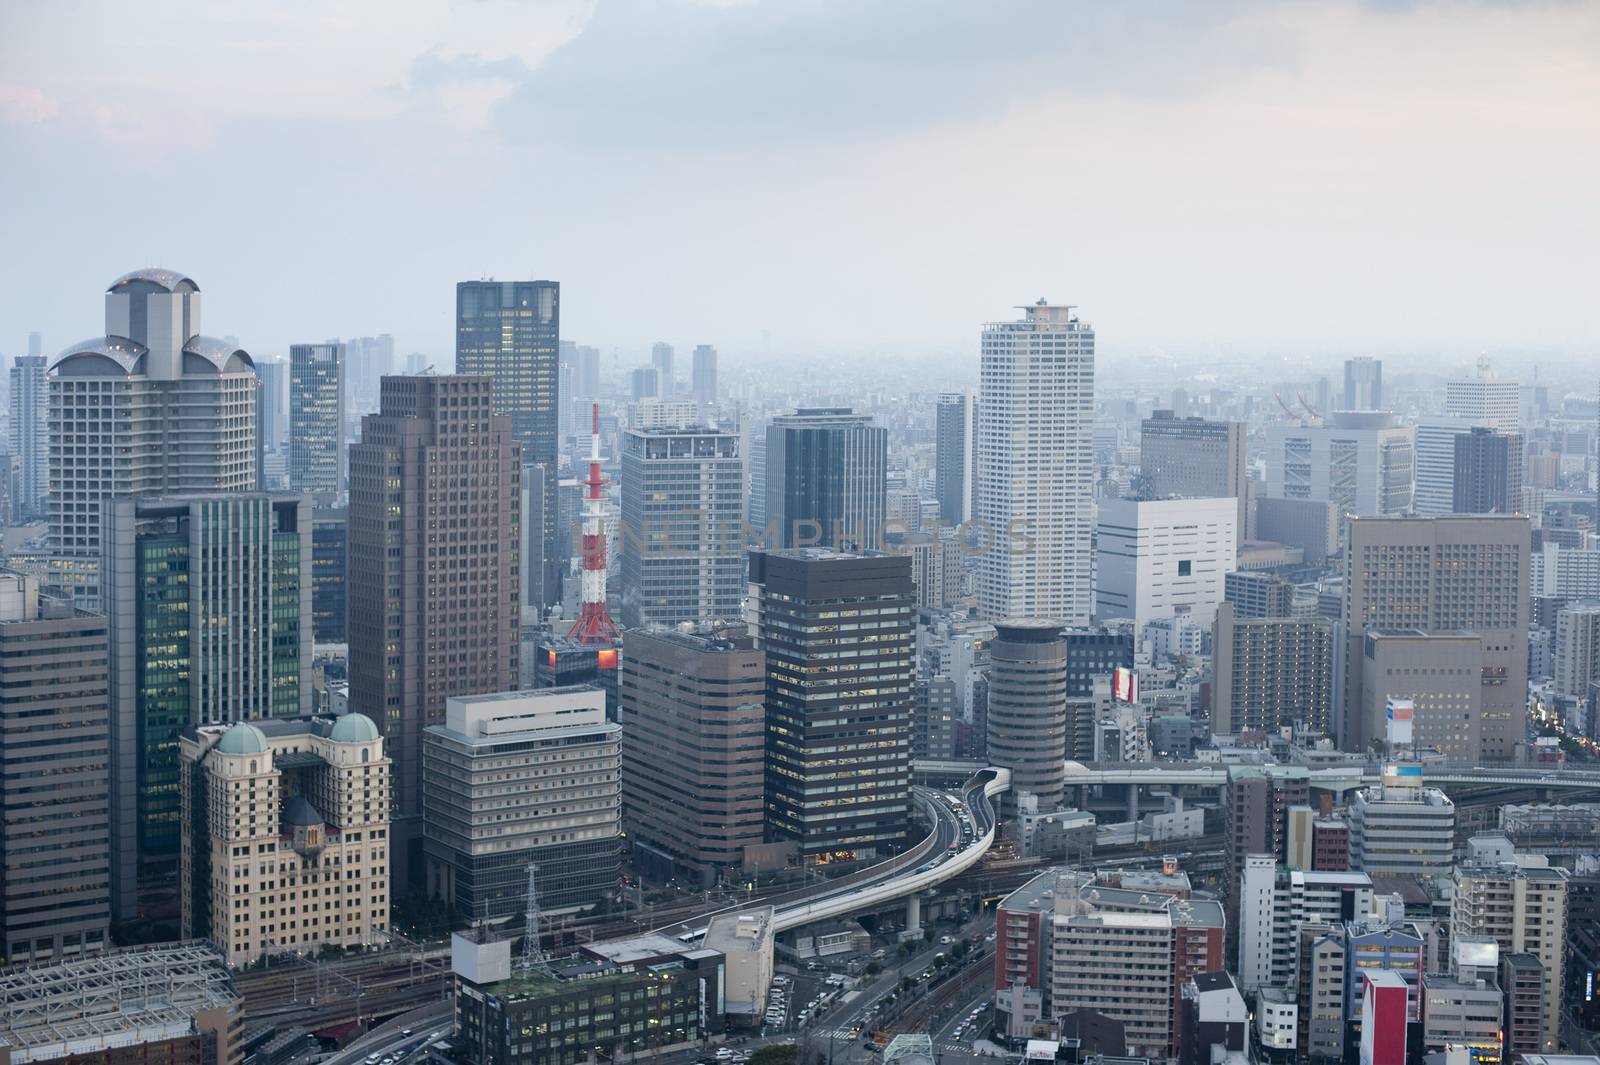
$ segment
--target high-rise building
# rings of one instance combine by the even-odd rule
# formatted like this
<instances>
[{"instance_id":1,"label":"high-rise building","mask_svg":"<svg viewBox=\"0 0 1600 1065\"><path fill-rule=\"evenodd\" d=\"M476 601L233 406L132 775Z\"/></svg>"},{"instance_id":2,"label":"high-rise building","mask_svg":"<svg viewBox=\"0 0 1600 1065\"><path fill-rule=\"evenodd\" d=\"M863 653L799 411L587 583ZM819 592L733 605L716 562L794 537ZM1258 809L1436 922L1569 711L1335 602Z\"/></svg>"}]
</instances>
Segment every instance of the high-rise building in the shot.
<instances>
[{"instance_id":1,"label":"high-rise building","mask_svg":"<svg viewBox=\"0 0 1600 1065\"><path fill-rule=\"evenodd\" d=\"M1484 653L1483 640L1474 633L1426 633L1410 630L1368 628L1362 647L1360 715L1374 735L1383 733L1389 706L1399 701L1411 705L1413 743L1420 748L1433 748L1450 761L1478 765L1482 754L1480 665Z\"/></svg>"},{"instance_id":2,"label":"high-rise building","mask_svg":"<svg viewBox=\"0 0 1600 1065\"><path fill-rule=\"evenodd\" d=\"M344 644L348 639L347 616L348 579L348 511L344 508L315 510L312 519L312 622L314 643Z\"/></svg>"},{"instance_id":3,"label":"high-rise building","mask_svg":"<svg viewBox=\"0 0 1600 1065\"><path fill-rule=\"evenodd\" d=\"M623 738L623 797L634 863L657 875L670 876L685 870L704 887L716 884L719 874L736 874L745 867L746 848L759 845L764 839L765 657L750 637L737 633L632 630L624 636L620 704L627 726Z\"/></svg>"},{"instance_id":4,"label":"high-rise building","mask_svg":"<svg viewBox=\"0 0 1600 1065\"><path fill-rule=\"evenodd\" d=\"M46 515L49 490L50 441L49 422L49 387L46 370L46 359L42 356L18 356L9 371L9 453L20 462L21 476L13 506L18 513L32 517Z\"/></svg>"},{"instance_id":5,"label":"high-rise building","mask_svg":"<svg viewBox=\"0 0 1600 1065\"><path fill-rule=\"evenodd\" d=\"M1341 409L1351 411L1372 411L1385 409L1383 399L1382 360L1364 356L1347 359L1344 363L1344 383Z\"/></svg>"},{"instance_id":6,"label":"high-rise building","mask_svg":"<svg viewBox=\"0 0 1600 1065\"><path fill-rule=\"evenodd\" d=\"M1396 425L1394 416L1385 412L1336 412L1321 424L1275 425L1268 430L1266 495L1275 498L1322 500L1336 504L1341 515L1399 515L1413 507L1415 446L1413 429Z\"/></svg>"},{"instance_id":7,"label":"high-rise building","mask_svg":"<svg viewBox=\"0 0 1600 1065\"><path fill-rule=\"evenodd\" d=\"M1186 615L1207 626L1224 597L1225 576L1237 566L1237 501L1230 498L1149 501L1113 499L1100 503L1096 532L1095 616L1100 621L1131 619L1139 635L1148 621Z\"/></svg>"},{"instance_id":8,"label":"high-rise building","mask_svg":"<svg viewBox=\"0 0 1600 1065\"><path fill-rule=\"evenodd\" d=\"M1140 449L1139 498L1145 500L1227 497L1237 500L1238 516L1235 527L1243 540L1246 524L1245 496L1247 479L1244 422L1214 421L1196 417L1176 418L1171 410L1157 409L1141 424Z\"/></svg>"},{"instance_id":9,"label":"high-rise building","mask_svg":"<svg viewBox=\"0 0 1600 1065\"><path fill-rule=\"evenodd\" d=\"M293 490L308 494L318 507L337 507L343 499L348 451L345 444L345 350L343 344L299 344L290 346L291 375L289 484Z\"/></svg>"},{"instance_id":10,"label":"high-rise building","mask_svg":"<svg viewBox=\"0 0 1600 1065\"><path fill-rule=\"evenodd\" d=\"M621 575L623 624L630 627L739 620L744 589L743 473L738 434L703 428L626 430L621 441Z\"/></svg>"},{"instance_id":11,"label":"high-rise building","mask_svg":"<svg viewBox=\"0 0 1600 1065\"><path fill-rule=\"evenodd\" d=\"M546 911L593 905L616 894L621 878L621 725L606 720L605 695L593 686L572 686L449 698L445 723L424 730L423 787L427 894L450 903L458 914L472 921L500 922L521 917L527 907L527 879L530 862L536 867L538 903Z\"/></svg>"},{"instance_id":12,"label":"high-rise building","mask_svg":"<svg viewBox=\"0 0 1600 1065\"><path fill-rule=\"evenodd\" d=\"M1278 617L1239 618L1233 603L1223 602L1216 613L1213 631L1212 731L1221 735L1257 730L1274 733L1286 725L1297 725L1318 733L1329 734L1334 724L1335 633L1333 624L1325 619Z\"/></svg>"},{"instance_id":13,"label":"high-rise building","mask_svg":"<svg viewBox=\"0 0 1600 1065\"><path fill-rule=\"evenodd\" d=\"M1246 856L1240 898L1237 971L1242 986L1248 990L1288 987L1294 977L1299 924L1308 921L1327 923L1366 919L1372 913L1374 891L1371 878L1364 873L1320 872L1292 868L1266 853Z\"/></svg>"},{"instance_id":14,"label":"high-rise building","mask_svg":"<svg viewBox=\"0 0 1600 1065\"><path fill-rule=\"evenodd\" d=\"M1025 308L1022 321L988 324L983 331L976 449L974 517L981 521L986 550L978 557L978 608L982 617L1054 617L1074 626L1088 624L1092 607L1093 456L1092 449L1095 333L1069 306L1040 302Z\"/></svg>"},{"instance_id":15,"label":"high-rise building","mask_svg":"<svg viewBox=\"0 0 1600 1065\"><path fill-rule=\"evenodd\" d=\"M585 345L576 345L576 357L575 388L578 396L592 399L598 396L600 391L600 353L597 347Z\"/></svg>"},{"instance_id":16,"label":"high-rise building","mask_svg":"<svg viewBox=\"0 0 1600 1065\"><path fill-rule=\"evenodd\" d=\"M1592 685L1600 684L1600 602L1590 601L1568 605L1557 613L1553 679L1556 694L1573 699L1586 699ZM1600 707L1590 709L1591 717L1600 713Z\"/></svg>"},{"instance_id":17,"label":"high-rise building","mask_svg":"<svg viewBox=\"0 0 1600 1065\"><path fill-rule=\"evenodd\" d=\"M266 451L277 452L283 449L287 441L290 428L290 400L292 367L290 363L280 359L261 358L256 360L255 369L259 380L258 435L261 446ZM344 428L342 424L339 429L342 435Z\"/></svg>"},{"instance_id":18,"label":"high-rise building","mask_svg":"<svg viewBox=\"0 0 1600 1065\"><path fill-rule=\"evenodd\" d=\"M887 430L873 424L870 415L856 414L849 408L800 408L796 414L776 417L768 427L764 470L767 524L777 523L784 548L816 545L847 550L875 550L881 547L886 505Z\"/></svg>"},{"instance_id":19,"label":"high-rise building","mask_svg":"<svg viewBox=\"0 0 1600 1065\"><path fill-rule=\"evenodd\" d=\"M457 334L456 373L463 375L486 375L493 383L494 412L508 416L512 441L521 447L521 462L544 466L545 603L560 602L564 554L555 548L558 535L555 493L557 487L559 396L558 357L560 293L558 282L541 280L516 282L475 281L457 284Z\"/></svg>"},{"instance_id":20,"label":"high-rise building","mask_svg":"<svg viewBox=\"0 0 1600 1065\"><path fill-rule=\"evenodd\" d=\"M110 635L111 766L113 913L118 920L163 913L176 906L176 875L180 851L179 736L184 727L309 715L312 709L312 526L310 505L303 497L242 492L174 497L120 496L106 503L105 605Z\"/></svg>"},{"instance_id":21,"label":"high-rise building","mask_svg":"<svg viewBox=\"0 0 1600 1065\"><path fill-rule=\"evenodd\" d=\"M1474 425L1470 418L1432 415L1420 419L1415 427L1415 488L1412 513L1426 516L1451 514L1454 510L1456 455L1456 438L1462 434L1470 433Z\"/></svg>"},{"instance_id":22,"label":"high-rise building","mask_svg":"<svg viewBox=\"0 0 1600 1065\"><path fill-rule=\"evenodd\" d=\"M1293 617L1294 612L1293 604L1294 586L1292 582L1274 573L1256 570L1227 572L1224 583L1224 599L1233 606L1235 617L1241 620Z\"/></svg>"},{"instance_id":23,"label":"high-rise building","mask_svg":"<svg viewBox=\"0 0 1600 1065\"><path fill-rule=\"evenodd\" d=\"M1494 376L1485 357L1478 362L1477 374L1472 377L1450 379L1446 383L1445 414L1466 419L1472 424L1498 430L1516 431L1520 429L1521 413L1521 390L1519 382Z\"/></svg>"},{"instance_id":24,"label":"high-rise building","mask_svg":"<svg viewBox=\"0 0 1600 1065\"><path fill-rule=\"evenodd\" d=\"M658 394L661 398L670 399L676 394L676 385L674 361L675 351L672 344L657 341L652 347L652 366L656 371L659 390Z\"/></svg>"},{"instance_id":25,"label":"high-rise building","mask_svg":"<svg viewBox=\"0 0 1600 1065\"><path fill-rule=\"evenodd\" d=\"M645 399L660 399L662 394L660 372L653 367L638 367L631 371L629 378L631 399L636 403Z\"/></svg>"},{"instance_id":26,"label":"high-rise building","mask_svg":"<svg viewBox=\"0 0 1600 1065\"><path fill-rule=\"evenodd\" d=\"M1292 807L1306 805L1309 801L1309 771L1302 766L1230 765L1223 795L1226 864L1223 873L1223 884L1229 919L1237 926L1240 909L1243 873L1250 855L1271 855L1275 861L1285 853L1287 836L1286 811Z\"/></svg>"},{"instance_id":27,"label":"high-rise building","mask_svg":"<svg viewBox=\"0 0 1600 1065\"><path fill-rule=\"evenodd\" d=\"M1001 800L1006 816L1015 816L1018 795L1031 794L1038 800L1038 813L1048 813L1061 807L1064 793L1064 760L1066 756L1068 656L1060 622L1043 619L1006 619L996 622L997 637L990 644L991 667L989 677L987 727L987 756L990 763L1012 771L1012 788Z\"/></svg>"},{"instance_id":28,"label":"high-rise building","mask_svg":"<svg viewBox=\"0 0 1600 1065\"><path fill-rule=\"evenodd\" d=\"M7 679L0 689L0 910L0 945L6 965L41 965L102 951L108 944L110 912L110 742L106 618L75 610L70 601L41 596L37 578L0 573L0 674Z\"/></svg>"},{"instance_id":29,"label":"high-rise building","mask_svg":"<svg viewBox=\"0 0 1600 1065\"><path fill-rule=\"evenodd\" d=\"M1476 517L1357 518L1350 521L1344 583L1343 714L1339 736L1346 751L1367 751L1383 737L1377 723L1362 716L1364 644L1367 629L1414 630L1425 634L1474 633L1481 639L1484 651L1479 662L1482 756L1497 761L1513 759L1525 732L1529 598L1528 562L1531 533L1529 519L1522 516L1480 516Z\"/></svg>"},{"instance_id":30,"label":"high-rise building","mask_svg":"<svg viewBox=\"0 0 1600 1065\"><path fill-rule=\"evenodd\" d=\"M176 272L152 268L132 272L116 280L106 293L106 335L75 345L56 357L50 368L50 531L52 550L62 560L61 577L81 603L99 608L101 591L98 576L104 502L112 496L254 490L258 482L256 424L258 383L250 355L235 346L200 334L201 292L192 280Z\"/></svg>"},{"instance_id":31,"label":"high-rise building","mask_svg":"<svg viewBox=\"0 0 1600 1065\"><path fill-rule=\"evenodd\" d=\"M1498 513L1509 514L1523 511L1521 496L1523 460L1523 439L1520 433L1499 431L1476 427L1468 432L1456 435L1454 445L1453 513L1462 514Z\"/></svg>"},{"instance_id":32,"label":"high-rise building","mask_svg":"<svg viewBox=\"0 0 1600 1065\"><path fill-rule=\"evenodd\" d=\"M1339 547L1343 514L1335 503L1324 500L1300 499L1279 499L1261 496L1252 488L1251 506L1254 521L1250 529L1252 539L1276 542L1302 549L1304 563L1321 566Z\"/></svg>"},{"instance_id":33,"label":"high-rise building","mask_svg":"<svg viewBox=\"0 0 1600 1065\"><path fill-rule=\"evenodd\" d=\"M206 725L186 729L181 737L182 859L179 877L183 938L215 942L231 966L241 967L280 950L311 954L325 947L363 947L387 942L390 911L388 848L390 762L375 724L358 713L338 717Z\"/></svg>"},{"instance_id":34,"label":"high-rise building","mask_svg":"<svg viewBox=\"0 0 1600 1065\"><path fill-rule=\"evenodd\" d=\"M691 387L693 401L704 409L716 405L718 398L718 354L714 345L700 344L695 347L692 354Z\"/></svg>"},{"instance_id":35,"label":"high-rise building","mask_svg":"<svg viewBox=\"0 0 1600 1065\"><path fill-rule=\"evenodd\" d=\"M1097 714L1096 679L1110 679L1117 667L1132 669L1134 662L1135 643L1129 625L1070 628L1063 636L1067 652L1067 707L1066 758L1080 761L1092 760L1094 753L1094 726Z\"/></svg>"},{"instance_id":36,"label":"high-rise building","mask_svg":"<svg viewBox=\"0 0 1600 1065\"><path fill-rule=\"evenodd\" d=\"M494 413L492 381L486 376L385 377L379 413L363 417L361 441L351 447L348 539L350 708L380 723L393 764L397 813L393 853L399 876L421 883L418 816L421 808L421 738L425 727L444 723L448 697L517 690L520 664L520 623L521 453L507 416Z\"/></svg>"},{"instance_id":37,"label":"high-rise building","mask_svg":"<svg viewBox=\"0 0 1600 1065\"><path fill-rule=\"evenodd\" d=\"M344 342L347 356L345 382L347 390L347 409L354 419L378 409L380 394L381 377L397 372L394 356L394 338L387 333L376 336L353 337ZM331 338L329 344L339 344L338 338Z\"/></svg>"},{"instance_id":38,"label":"high-rise building","mask_svg":"<svg viewBox=\"0 0 1600 1065\"><path fill-rule=\"evenodd\" d=\"M971 518L975 458L974 423L976 396L969 390L965 392L941 393L937 398L935 412L935 489L941 523L952 526L960 526Z\"/></svg>"},{"instance_id":39,"label":"high-rise building","mask_svg":"<svg viewBox=\"0 0 1600 1065\"><path fill-rule=\"evenodd\" d=\"M760 645L766 656L767 797L769 837L778 841L794 841L806 861L845 854L861 860L897 852L905 841L910 815L910 729L914 667L912 590L909 559L902 555L858 554L807 548L750 554L750 572Z\"/></svg>"}]
</instances>

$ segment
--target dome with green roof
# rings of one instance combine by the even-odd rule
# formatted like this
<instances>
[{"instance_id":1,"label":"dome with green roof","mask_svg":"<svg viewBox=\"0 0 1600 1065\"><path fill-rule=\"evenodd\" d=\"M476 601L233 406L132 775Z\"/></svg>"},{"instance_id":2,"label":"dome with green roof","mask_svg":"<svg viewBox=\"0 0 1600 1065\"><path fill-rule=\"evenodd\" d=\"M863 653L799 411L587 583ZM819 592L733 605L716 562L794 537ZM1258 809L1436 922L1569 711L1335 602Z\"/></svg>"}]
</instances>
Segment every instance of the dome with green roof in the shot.
<instances>
[{"instance_id":1,"label":"dome with green roof","mask_svg":"<svg viewBox=\"0 0 1600 1065\"><path fill-rule=\"evenodd\" d=\"M239 722L230 727L223 735L216 748L221 753L231 755L265 754L268 748L265 736L257 727L246 722Z\"/></svg>"},{"instance_id":2,"label":"dome with green roof","mask_svg":"<svg viewBox=\"0 0 1600 1065\"><path fill-rule=\"evenodd\" d=\"M360 743L369 742L379 739L379 731L371 719L362 713L351 712L340 716L333 725L329 734L329 739L335 742L348 743Z\"/></svg>"}]
</instances>

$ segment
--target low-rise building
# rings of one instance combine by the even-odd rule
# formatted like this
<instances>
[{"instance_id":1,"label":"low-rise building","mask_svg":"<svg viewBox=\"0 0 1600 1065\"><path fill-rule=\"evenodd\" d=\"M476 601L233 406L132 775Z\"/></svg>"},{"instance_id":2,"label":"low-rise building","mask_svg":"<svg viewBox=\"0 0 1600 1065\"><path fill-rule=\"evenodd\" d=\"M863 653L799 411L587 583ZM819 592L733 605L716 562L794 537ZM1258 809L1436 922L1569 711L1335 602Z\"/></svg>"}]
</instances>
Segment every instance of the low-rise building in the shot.
<instances>
[{"instance_id":1,"label":"low-rise building","mask_svg":"<svg viewBox=\"0 0 1600 1065\"><path fill-rule=\"evenodd\" d=\"M1454 865L1455 805L1441 790L1399 783L1406 780L1420 780L1420 767L1398 766L1385 773L1385 783L1359 791L1349 805L1351 867L1372 875L1448 875ZM1415 767L1416 774L1406 773Z\"/></svg>"},{"instance_id":2,"label":"low-rise building","mask_svg":"<svg viewBox=\"0 0 1600 1065\"><path fill-rule=\"evenodd\" d=\"M774 956L774 909L769 906L713 917L701 945L724 955L725 962L724 1010L730 1022L741 1021L759 1025L772 981Z\"/></svg>"}]
</instances>

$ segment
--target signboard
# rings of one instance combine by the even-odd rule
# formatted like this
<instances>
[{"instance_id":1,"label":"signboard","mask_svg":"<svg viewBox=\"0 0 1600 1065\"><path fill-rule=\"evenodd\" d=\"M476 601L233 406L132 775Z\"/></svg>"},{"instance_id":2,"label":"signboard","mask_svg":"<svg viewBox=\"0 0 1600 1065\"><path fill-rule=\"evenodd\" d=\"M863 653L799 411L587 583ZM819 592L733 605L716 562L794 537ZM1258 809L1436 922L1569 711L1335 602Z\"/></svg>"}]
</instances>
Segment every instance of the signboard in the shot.
<instances>
[{"instance_id":1,"label":"signboard","mask_svg":"<svg viewBox=\"0 0 1600 1065\"><path fill-rule=\"evenodd\" d=\"M1124 667L1116 667L1113 676L1112 689L1113 701L1118 702L1133 704L1138 702L1138 675L1134 670Z\"/></svg>"},{"instance_id":2,"label":"signboard","mask_svg":"<svg viewBox=\"0 0 1600 1065\"><path fill-rule=\"evenodd\" d=\"M1413 700L1389 698L1386 703L1386 717L1387 739L1391 745L1410 745L1413 741L1413 725L1415 709Z\"/></svg>"}]
</instances>

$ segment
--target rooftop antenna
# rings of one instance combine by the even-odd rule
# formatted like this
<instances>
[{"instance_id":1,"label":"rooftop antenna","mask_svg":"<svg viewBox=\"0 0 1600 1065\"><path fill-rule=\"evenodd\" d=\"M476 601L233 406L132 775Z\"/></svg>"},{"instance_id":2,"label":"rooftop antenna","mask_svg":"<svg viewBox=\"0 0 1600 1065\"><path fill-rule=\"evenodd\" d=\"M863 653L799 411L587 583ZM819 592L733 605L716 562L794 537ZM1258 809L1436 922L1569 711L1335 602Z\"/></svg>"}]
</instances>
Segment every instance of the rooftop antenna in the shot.
<instances>
[{"instance_id":1,"label":"rooftop antenna","mask_svg":"<svg viewBox=\"0 0 1600 1065\"><path fill-rule=\"evenodd\" d=\"M520 970L525 973L542 972L548 969L547 961L540 945L540 914L536 890L536 877L537 865L531 860L528 865L527 886L523 951L519 964Z\"/></svg>"}]
</instances>

